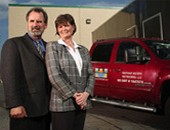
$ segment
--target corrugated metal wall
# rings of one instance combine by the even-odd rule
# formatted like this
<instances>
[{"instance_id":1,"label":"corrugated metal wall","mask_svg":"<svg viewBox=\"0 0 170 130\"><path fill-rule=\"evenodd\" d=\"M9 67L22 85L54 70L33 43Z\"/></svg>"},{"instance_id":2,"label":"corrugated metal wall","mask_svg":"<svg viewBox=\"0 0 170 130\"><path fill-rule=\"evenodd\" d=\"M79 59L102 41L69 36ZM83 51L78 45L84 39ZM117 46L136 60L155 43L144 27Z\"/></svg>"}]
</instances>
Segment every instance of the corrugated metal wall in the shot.
<instances>
[{"instance_id":1,"label":"corrugated metal wall","mask_svg":"<svg viewBox=\"0 0 170 130\"><path fill-rule=\"evenodd\" d=\"M123 9L116 14L101 26L99 28L92 32L92 36L93 42L100 39L104 39L122 37L148 37L153 38L166 39L170 40L170 15L168 15L168 14L170 10L170 1L168 0L136 0Z\"/></svg>"}]
</instances>

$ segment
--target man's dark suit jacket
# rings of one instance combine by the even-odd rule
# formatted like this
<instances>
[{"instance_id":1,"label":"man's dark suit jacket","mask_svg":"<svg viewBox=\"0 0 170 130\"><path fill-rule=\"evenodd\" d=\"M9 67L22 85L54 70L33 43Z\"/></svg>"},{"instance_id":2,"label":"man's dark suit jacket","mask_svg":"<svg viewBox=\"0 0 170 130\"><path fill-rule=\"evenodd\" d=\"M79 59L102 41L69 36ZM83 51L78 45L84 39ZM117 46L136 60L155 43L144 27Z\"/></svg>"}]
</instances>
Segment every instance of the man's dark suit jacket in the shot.
<instances>
[{"instance_id":1,"label":"man's dark suit jacket","mask_svg":"<svg viewBox=\"0 0 170 130\"><path fill-rule=\"evenodd\" d=\"M40 116L44 115L48 113L49 105L50 84L48 78L46 70L45 63L44 59L40 56L30 37L26 33L23 37L18 37L7 40L3 46L1 53L1 75L4 87L5 92L5 96L6 106L9 109L18 106L24 106L29 117L33 117Z\"/></svg>"}]
</instances>

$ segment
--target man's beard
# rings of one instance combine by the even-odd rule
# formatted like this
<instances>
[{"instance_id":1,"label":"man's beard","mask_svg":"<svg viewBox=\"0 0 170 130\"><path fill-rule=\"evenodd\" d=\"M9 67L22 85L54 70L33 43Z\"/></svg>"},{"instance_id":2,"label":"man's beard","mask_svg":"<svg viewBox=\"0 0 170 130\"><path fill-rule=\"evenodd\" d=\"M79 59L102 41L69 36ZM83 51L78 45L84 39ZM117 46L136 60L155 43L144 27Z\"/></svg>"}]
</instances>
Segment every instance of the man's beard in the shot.
<instances>
[{"instance_id":1,"label":"man's beard","mask_svg":"<svg viewBox=\"0 0 170 130\"><path fill-rule=\"evenodd\" d=\"M31 35L36 36L41 36L43 32L40 28L41 27L36 26L34 27L32 27L30 33Z\"/></svg>"},{"instance_id":2,"label":"man's beard","mask_svg":"<svg viewBox=\"0 0 170 130\"><path fill-rule=\"evenodd\" d=\"M41 36L43 32L41 31L33 32L32 30L30 33L34 36Z\"/></svg>"}]
</instances>

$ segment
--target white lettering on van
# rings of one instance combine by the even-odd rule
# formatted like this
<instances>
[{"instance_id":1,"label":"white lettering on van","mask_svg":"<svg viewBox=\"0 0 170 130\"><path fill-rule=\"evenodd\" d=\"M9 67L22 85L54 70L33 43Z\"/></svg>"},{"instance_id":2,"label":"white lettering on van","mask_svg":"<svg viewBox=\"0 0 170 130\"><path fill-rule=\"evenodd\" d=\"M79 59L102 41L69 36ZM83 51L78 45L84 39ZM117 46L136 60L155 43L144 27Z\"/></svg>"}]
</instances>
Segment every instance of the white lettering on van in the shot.
<instances>
[{"instance_id":1,"label":"white lettering on van","mask_svg":"<svg viewBox=\"0 0 170 130\"><path fill-rule=\"evenodd\" d=\"M124 71L123 70L122 75L120 79L117 79L117 82L127 83L142 84L145 82L142 80L142 72L128 72Z\"/></svg>"}]
</instances>

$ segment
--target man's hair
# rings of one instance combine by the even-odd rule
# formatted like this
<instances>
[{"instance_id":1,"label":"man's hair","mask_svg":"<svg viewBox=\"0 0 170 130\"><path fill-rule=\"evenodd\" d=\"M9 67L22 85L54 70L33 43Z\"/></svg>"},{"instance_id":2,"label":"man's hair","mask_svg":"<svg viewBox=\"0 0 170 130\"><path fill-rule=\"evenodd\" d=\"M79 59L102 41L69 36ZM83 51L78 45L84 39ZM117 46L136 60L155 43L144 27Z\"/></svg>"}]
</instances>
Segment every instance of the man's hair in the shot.
<instances>
[{"instance_id":1,"label":"man's hair","mask_svg":"<svg viewBox=\"0 0 170 130\"><path fill-rule=\"evenodd\" d=\"M44 23L48 24L46 23L48 23L48 16L45 10L40 7L35 7L31 9L27 12L26 17L27 22L28 20L28 18L31 12L43 13L44 19Z\"/></svg>"}]
</instances>

